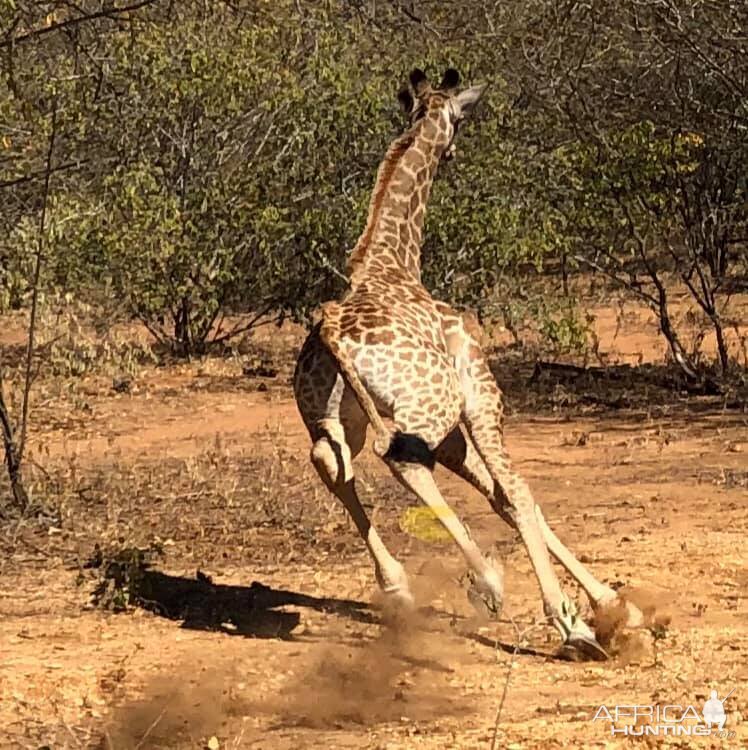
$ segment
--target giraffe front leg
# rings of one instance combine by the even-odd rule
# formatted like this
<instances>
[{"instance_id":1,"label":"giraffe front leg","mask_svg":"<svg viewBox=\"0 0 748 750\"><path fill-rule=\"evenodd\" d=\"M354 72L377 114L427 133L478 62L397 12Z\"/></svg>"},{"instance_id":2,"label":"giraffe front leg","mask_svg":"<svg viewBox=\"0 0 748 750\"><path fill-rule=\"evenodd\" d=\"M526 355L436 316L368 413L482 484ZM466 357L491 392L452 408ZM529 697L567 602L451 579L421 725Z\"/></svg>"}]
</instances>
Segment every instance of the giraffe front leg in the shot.
<instances>
[{"instance_id":1,"label":"giraffe front leg","mask_svg":"<svg viewBox=\"0 0 748 750\"><path fill-rule=\"evenodd\" d=\"M622 597L613 589L597 580L587 569L559 539L547 523L539 505L535 505L535 512L541 531L551 553L575 579L585 591L594 610L598 610L602 607L622 607L626 615L624 627L639 628L645 626L645 617L641 610L632 602Z\"/></svg>"},{"instance_id":2,"label":"giraffe front leg","mask_svg":"<svg viewBox=\"0 0 748 750\"><path fill-rule=\"evenodd\" d=\"M536 505L528 485L513 469L504 451L487 437L481 437L479 424L483 418L479 416L470 426L478 452L485 451L485 462L495 481L494 501L501 509L501 514L519 533L526 548L542 593L544 611L560 634L565 645L593 659L606 659L607 654L597 641L593 632L579 615L573 602L564 594L551 564L548 546L535 512Z\"/></svg>"},{"instance_id":3,"label":"giraffe front leg","mask_svg":"<svg viewBox=\"0 0 748 750\"><path fill-rule=\"evenodd\" d=\"M486 467L468 436L464 434L463 429L458 425L447 436L437 448L435 454L436 459L440 464L465 480L488 499L493 504L493 482ZM490 582L481 577L470 576L471 585L468 591L468 598L474 605L478 604L475 594L482 602L475 608L479 610L487 609L498 616L502 607L497 605L491 591ZM503 581L503 565L488 554L487 559L490 566L494 568ZM498 604L503 606L503 600Z\"/></svg>"},{"instance_id":4,"label":"giraffe front leg","mask_svg":"<svg viewBox=\"0 0 748 750\"><path fill-rule=\"evenodd\" d=\"M622 607L626 614L625 627L642 627L646 621L640 609L631 602L621 598L617 592L597 579L573 554L560 540L546 522L540 506L536 503L535 510L544 540L552 556L556 558L584 590L593 609L597 611L601 607ZM486 497L498 515L516 530L512 516L502 504L496 501L497 495L493 488L493 480L470 438L461 427L457 427L445 439L436 452L437 461L465 480Z\"/></svg>"},{"instance_id":5,"label":"giraffe front leg","mask_svg":"<svg viewBox=\"0 0 748 750\"><path fill-rule=\"evenodd\" d=\"M457 361L465 401L463 416L467 431L492 480L494 506L506 520L518 530L527 551L542 592L544 611L561 635L565 646L593 659L606 659L607 654L597 641L591 629L577 613L573 602L565 596L551 564L548 546L535 510L536 504L528 485L514 470L503 446L501 395L479 348L474 342L467 340Z\"/></svg>"}]
</instances>

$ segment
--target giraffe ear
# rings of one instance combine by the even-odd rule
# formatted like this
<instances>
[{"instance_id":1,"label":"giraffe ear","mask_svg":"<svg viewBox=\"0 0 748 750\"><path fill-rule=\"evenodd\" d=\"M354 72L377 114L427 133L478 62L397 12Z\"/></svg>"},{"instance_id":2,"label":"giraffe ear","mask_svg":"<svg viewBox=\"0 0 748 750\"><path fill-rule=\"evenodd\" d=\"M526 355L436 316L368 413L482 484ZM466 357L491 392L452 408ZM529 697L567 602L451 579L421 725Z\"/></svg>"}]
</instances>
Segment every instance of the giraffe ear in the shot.
<instances>
[{"instance_id":1,"label":"giraffe ear","mask_svg":"<svg viewBox=\"0 0 748 750\"><path fill-rule=\"evenodd\" d=\"M439 87L440 90L447 91L457 88L460 82L460 76L457 70L453 68L448 68L445 72Z\"/></svg>"},{"instance_id":2,"label":"giraffe ear","mask_svg":"<svg viewBox=\"0 0 748 750\"><path fill-rule=\"evenodd\" d=\"M482 85L470 87L456 95L456 100L460 107L460 112L462 115L466 115L470 114L472 110L482 96L488 84L482 84Z\"/></svg>"},{"instance_id":3,"label":"giraffe ear","mask_svg":"<svg viewBox=\"0 0 748 750\"><path fill-rule=\"evenodd\" d=\"M405 115L409 115L412 113L414 105L414 98L410 91L406 87L398 92L397 96L401 109Z\"/></svg>"},{"instance_id":4,"label":"giraffe ear","mask_svg":"<svg viewBox=\"0 0 748 750\"><path fill-rule=\"evenodd\" d=\"M415 68L410 74L409 78L414 91L417 97L422 96L430 87L428 79L425 73L420 68Z\"/></svg>"}]
</instances>

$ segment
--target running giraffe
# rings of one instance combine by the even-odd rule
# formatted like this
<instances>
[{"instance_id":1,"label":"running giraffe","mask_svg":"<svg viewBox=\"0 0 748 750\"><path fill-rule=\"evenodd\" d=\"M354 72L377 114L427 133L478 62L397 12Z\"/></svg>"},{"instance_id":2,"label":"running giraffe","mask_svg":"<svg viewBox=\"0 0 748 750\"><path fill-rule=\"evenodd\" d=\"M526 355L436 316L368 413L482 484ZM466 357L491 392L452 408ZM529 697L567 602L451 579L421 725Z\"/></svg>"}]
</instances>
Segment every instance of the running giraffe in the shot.
<instances>
[{"instance_id":1,"label":"running giraffe","mask_svg":"<svg viewBox=\"0 0 748 750\"><path fill-rule=\"evenodd\" d=\"M420 252L425 209L439 162L455 155L453 142L458 126L482 96L485 85L459 90L459 74L447 69L438 88L433 88L422 71L415 69L410 76L412 91L403 91L398 97L410 119L406 131L392 142L379 169L365 228L350 256L347 268L350 286L341 301L324 304L321 322L312 330L299 355L294 380L296 402L312 439L311 459L325 485L344 503L373 559L377 581L384 593L412 607L413 601L404 567L392 556L364 511L357 495L352 461L363 448L368 423L375 429L374 449L399 481L431 509L456 542L471 569L476 590L497 613L502 605L503 582L501 569L486 558L441 495L432 475L437 461L465 479L485 495L498 515L517 529L528 552L542 592L544 611L561 634L564 645L592 658L605 659L605 653L560 586L549 556L549 550L586 591L594 608L618 602L617 593L597 580L550 530L527 485L513 469L503 445L503 399L477 342L468 332L459 313L433 298L421 283ZM630 626L642 625L642 614L632 603L622 601ZM394 419L394 432L385 425L382 415Z\"/></svg>"}]
</instances>

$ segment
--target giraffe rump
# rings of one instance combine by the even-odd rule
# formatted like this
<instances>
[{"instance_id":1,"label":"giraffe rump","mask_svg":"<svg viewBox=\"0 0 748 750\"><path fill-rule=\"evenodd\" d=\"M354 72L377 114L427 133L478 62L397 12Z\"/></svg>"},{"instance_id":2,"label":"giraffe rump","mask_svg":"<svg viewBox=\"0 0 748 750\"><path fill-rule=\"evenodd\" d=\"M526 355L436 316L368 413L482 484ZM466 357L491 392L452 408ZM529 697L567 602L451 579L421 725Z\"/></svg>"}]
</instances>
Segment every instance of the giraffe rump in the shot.
<instances>
[{"instance_id":1,"label":"giraffe rump","mask_svg":"<svg viewBox=\"0 0 748 750\"><path fill-rule=\"evenodd\" d=\"M335 333L341 309L337 303L332 302L325 305L322 312L322 324L320 328L320 338L335 360L344 379L352 391L376 433L374 444L374 452L383 458L404 463L418 463L433 469L436 462L434 452L423 438L417 435L398 431L393 432L388 429L378 411L374 401L361 380L353 364L341 346Z\"/></svg>"}]
</instances>

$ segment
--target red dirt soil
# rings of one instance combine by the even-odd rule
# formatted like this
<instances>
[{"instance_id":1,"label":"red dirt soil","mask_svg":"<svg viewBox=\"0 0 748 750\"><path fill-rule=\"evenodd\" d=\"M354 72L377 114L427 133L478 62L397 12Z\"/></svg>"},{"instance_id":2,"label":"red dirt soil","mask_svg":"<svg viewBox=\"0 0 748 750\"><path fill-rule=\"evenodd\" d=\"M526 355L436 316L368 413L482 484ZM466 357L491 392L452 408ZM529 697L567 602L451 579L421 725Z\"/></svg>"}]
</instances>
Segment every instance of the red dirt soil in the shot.
<instances>
[{"instance_id":1,"label":"red dirt soil","mask_svg":"<svg viewBox=\"0 0 748 750\"><path fill-rule=\"evenodd\" d=\"M633 739L611 736L609 725L592 719L600 704L693 704L700 710L711 689L734 692L725 705L734 739L649 738L649 747L748 747L748 435L746 414L712 408L582 414L516 414L506 426L506 444L557 533L599 578L629 587L633 598L652 604L664 627L657 642L649 631L619 636L611 647L618 652L606 663L571 663L554 658L558 635L546 625L530 630L516 656L517 636L511 617L524 629L542 614L538 588L522 545L472 489L439 468L436 476L448 500L485 550L497 543L507 579L502 622L482 622L472 610L458 581L465 566L450 543L417 539L400 530L398 520L410 503L368 450L359 459L365 495L393 553L407 566L424 612L394 626L379 624L379 611L362 608L377 597L371 565L353 529L318 484L306 458L310 446L287 385L287 369L263 392L241 375L240 364L208 362L169 368L143 368L129 394L115 394L93 378L36 405L33 459L108 483L126 465L147 466L154 476L175 465L174 485L195 472L194 492L149 496L147 479L128 490L129 474L121 480L122 493L93 500L82 482L66 496L62 528L43 533L19 526L6 532L0 582L0 747L136 749L147 748L366 748L388 750L403 748L491 748L496 713L511 674L500 717L497 748L628 747ZM93 548L95 527L111 542L165 542L166 556L157 569L191 579L198 567L216 583L248 587L252 582L317 599L276 608L300 614L300 622L288 639L243 637L240 632L189 627L138 607L119 615L90 606L91 582L78 565ZM261 497L271 520L239 529L235 498ZM311 513L326 513L305 537L287 517L302 495ZM625 352L658 350L650 329L624 331ZM237 476L236 496L220 485L242 461L251 468ZM361 602L322 609L314 603L322 598ZM204 455L221 468L198 475ZM563 575L565 590L584 599Z\"/></svg>"}]
</instances>

